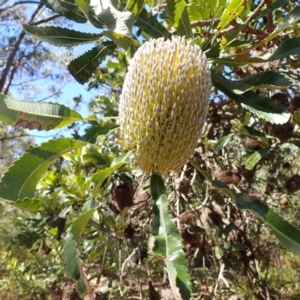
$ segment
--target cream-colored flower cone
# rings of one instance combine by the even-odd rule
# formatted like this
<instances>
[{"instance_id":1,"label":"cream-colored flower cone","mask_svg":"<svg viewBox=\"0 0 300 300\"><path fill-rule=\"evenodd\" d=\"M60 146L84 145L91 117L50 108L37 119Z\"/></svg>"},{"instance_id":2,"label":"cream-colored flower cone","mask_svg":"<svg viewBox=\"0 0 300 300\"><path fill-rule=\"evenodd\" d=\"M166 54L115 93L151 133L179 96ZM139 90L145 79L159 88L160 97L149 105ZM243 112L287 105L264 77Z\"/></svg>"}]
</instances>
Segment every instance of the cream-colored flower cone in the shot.
<instances>
[{"instance_id":1,"label":"cream-colored flower cone","mask_svg":"<svg viewBox=\"0 0 300 300\"><path fill-rule=\"evenodd\" d=\"M170 40L158 39L149 41L143 44L135 54L130 64L125 80L119 104L120 126L119 144L123 150L129 150L134 153L136 162L142 170L149 174L153 172L160 174L166 174L171 171L178 171L187 161L194 151L202 131L207 114L211 87L211 78L206 59L199 46L188 43L184 38L177 37Z\"/></svg>"}]
</instances>

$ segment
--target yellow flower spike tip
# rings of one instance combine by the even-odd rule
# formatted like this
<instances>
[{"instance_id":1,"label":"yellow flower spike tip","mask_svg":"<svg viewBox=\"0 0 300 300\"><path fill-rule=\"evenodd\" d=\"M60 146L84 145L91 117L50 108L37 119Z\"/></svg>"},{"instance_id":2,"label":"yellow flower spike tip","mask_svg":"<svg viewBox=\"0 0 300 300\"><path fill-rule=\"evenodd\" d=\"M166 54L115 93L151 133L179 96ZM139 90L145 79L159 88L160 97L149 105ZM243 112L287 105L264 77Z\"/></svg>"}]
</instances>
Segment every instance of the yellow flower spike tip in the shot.
<instances>
[{"instance_id":1,"label":"yellow flower spike tip","mask_svg":"<svg viewBox=\"0 0 300 300\"><path fill-rule=\"evenodd\" d=\"M211 87L211 78L206 58L199 46L189 43L183 38L173 36L173 40L153 39L143 44L134 55L125 78L119 106L120 124L119 144L122 149L133 151L136 162L143 171L149 174L153 172L164 175L172 171L179 171L193 153L203 129L207 114Z\"/></svg>"}]
</instances>

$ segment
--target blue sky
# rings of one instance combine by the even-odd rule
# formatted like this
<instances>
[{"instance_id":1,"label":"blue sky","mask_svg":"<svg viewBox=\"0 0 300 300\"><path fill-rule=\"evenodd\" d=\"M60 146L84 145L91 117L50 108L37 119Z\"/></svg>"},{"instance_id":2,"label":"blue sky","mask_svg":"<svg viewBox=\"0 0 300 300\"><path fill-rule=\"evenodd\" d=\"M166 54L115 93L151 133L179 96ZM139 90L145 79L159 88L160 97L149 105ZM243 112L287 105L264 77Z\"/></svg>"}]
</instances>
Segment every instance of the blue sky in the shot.
<instances>
[{"instance_id":1,"label":"blue sky","mask_svg":"<svg viewBox=\"0 0 300 300\"><path fill-rule=\"evenodd\" d=\"M65 85L62 91L62 93L58 100L47 99L45 102L57 102L65 105L73 109L74 107L74 103L73 98L82 95L82 101L80 105L76 109L83 117L87 117L90 113L88 110L88 105L89 101L99 94L99 90L95 90L87 91L87 84L83 85L79 84L70 74L70 82ZM69 131L65 129L59 129L57 130L45 131L41 131L33 130L29 132L35 139L36 143L39 144L48 140L58 135L62 135L66 136L71 135ZM92 25L87 23L85 24L79 24L74 22L72 29L79 31L93 33L99 33L99 29L96 28ZM71 48L74 52L74 56L76 57L82 54L92 48L94 44L87 44ZM52 51L58 51L61 49L59 47L51 46Z\"/></svg>"}]
</instances>

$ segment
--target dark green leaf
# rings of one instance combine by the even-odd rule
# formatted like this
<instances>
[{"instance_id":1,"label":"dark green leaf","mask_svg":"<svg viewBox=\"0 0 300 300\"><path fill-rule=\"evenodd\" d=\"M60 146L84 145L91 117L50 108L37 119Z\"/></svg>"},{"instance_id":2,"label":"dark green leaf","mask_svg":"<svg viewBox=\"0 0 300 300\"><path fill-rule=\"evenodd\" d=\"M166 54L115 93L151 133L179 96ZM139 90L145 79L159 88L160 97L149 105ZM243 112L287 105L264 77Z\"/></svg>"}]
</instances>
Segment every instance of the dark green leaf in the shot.
<instances>
[{"instance_id":1,"label":"dark green leaf","mask_svg":"<svg viewBox=\"0 0 300 300\"><path fill-rule=\"evenodd\" d=\"M72 61L68 66L68 68L71 74L79 83L83 84L89 80L89 79L99 66L99 65L106 57L108 55L112 54L116 47L116 45L112 42L101 42L95 47L90 50L81 56Z\"/></svg>"},{"instance_id":2,"label":"dark green leaf","mask_svg":"<svg viewBox=\"0 0 300 300\"><path fill-rule=\"evenodd\" d=\"M82 263L79 257L79 254L77 249L77 245L71 234L68 234L68 235L65 240L64 247L64 255L66 263L66 273L74 279L77 280L81 277L81 269Z\"/></svg>"},{"instance_id":3,"label":"dark green leaf","mask_svg":"<svg viewBox=\"0 0 300 300\"><path fill-rule=\"evenodd\" d=\"M230 142L234 135L233 133L228 135L227 135L218 140L214 147L214 151L217 155L218 153L218 152Z\"/></svg>"},{"instance_id":4,"label":"dark green leaf","mask_svg":"<svg viewBox=\"0 0 300 300\"><path fill-rule=\"evenodd\" d=\"M237 94L242 94L247 91L259 89L263 88L276 89L281 89L286 88L293 83L283 75L272 71L259 72L261 73L254 74L248 77L238 81L231 81L224 78L219 77L217 81L221 82L232 91Z\"/></svg>"},{"instance_id":5,"label":"dark green leaf","mask_svg":"<svg viewBox=\"0 0 300 300\"><path fill-rule=\"evenodd\" d=\"M169 281L174 295L177 294L176 283L178 287L181 295L185 299L190 299L190 288L191 284L187 264L183 250L182 239L171 219L168 213L168 199L165 193L165 187L162 179L158 174L153 174L150 179L151 191L153 198L159 211L160 225L159 235L155 237L155 246L153 250L155 253L166 256L166 264Z\"/></svg>"},{"instance_id":6,"label":"dark green leaf","mask_svg":"<svg viewBox=\"0 0 300 300\"><path fill-rule=\"evenodd\" d=\"M298 23L300 20L300 6L297 6L285 16L282 22L279 22L277 26L272 33L271 33L265 38L258 43L253 46L255 48L259 47L261 45L265 44L269 41L270 41L276 37L283 31L287 29L291 26Z\"/></svg>"},{"instance_id":7,"label":"dark green leaf","mask_svg":"<svg viewBox=\"0 0 300 300\"><path fill-rule=\"evenodd\" d=\"M102 170L98 172L93 175L92 180L95 184L95 186L92 193L96 197L98 196L100 188L105 179L109 177L112 173L124 166L125 164L124 162L120 162L108 168Z\"/></svg>"},{"instance_id":8,"label":"dark green leaf","mask_svg":"<svg viewBox=\"0 0 300 300\"><path fill-rule=\"evenodd\" d=\"M278 239L284 246L295 253L300 254L300 230L285 220L277 213L269 207L264 203L259 200L245 201L243 194L236 194L236 201L238 205L253 212L264 222L268 224L271 228Z\"/></svg>"},{"instance_id":9,"label":"dark green leaf","mask_svg":"<svg viewBox=\"0 0 300 300\"><path fill-rule=\"evenodd\" d=\"M2 178L0 184L0 198L15 202L20 199L28 198L32 198L35 192L36 186L38 182L54 160L58 158L63 154L75 149L83 147L86 143L65 138L60 138L58 139L49 141L36 148L32 148L13 164L7 171Z\"/></svg>"},{"instance_id":10,"label":"dark green leaf","mask_svg":"<svg viewBox=\"0 0 300 300\"><path fill-rule=\"evenodd\" d=\"M155 17L153 16L151 12L147 12L147 10L143 8L137 19L134 25L140 28L140 29L154 38L164 37L169 39L171 38L171 34L163 25L159 23Z\"/></svg>"},{"instance_id":11,"label":"dark green leaf","mask_svg":"<svg viewBox=\"0 0 300 300\"><path fill-rule=\"evenodd\" d=\"M3 94L0 94L0 119L4 122L9 125L16 126L32 130L49 130L66 126L77 121L82 120L82 117L78 113L63 105L56 103L41 103L25 101L16 100L7 96Z\"/></svg>"},{"instance_id":12,"label":"dark green leaf","mask_svg":"<svg viewBox=\"0 0 300 300\"><path fill-rule=\"evenodd\" d=\"M236 202L241 208L249 210L253 212L265 223L270 226L276 236L281 243L290 250L295 253L300 254L300 230L285 220L278 214L273 210L266 204L257 199L249 201L245 200L244 195L242 194L237 194L233 191L225 184L219 185L216 181L212 181L210 174L199 167L195 161L191 161L196 169L200 171L210 183L232 199L236 201Z\"/></svg>"},{"instance_id":13,"label":"dark green leaf","mask_svg":"<svg viewBox=\"0 0 300 300\"><path fill-rule=\"evenodd\" d=\"M287 122L290 118L290 114L286 113L282 113L284 109L283 105L280 104L273 100L269 98L263 97L252 91L249 91L241 95L235 94L231 89L231 82L220 75L212 72L213 85L222 92L257 116L257 117L262 118L272 123L277 124L283 124Z\"/></svg>"},{"instance_id":14,"label":"dark green leaf","mask_svg":"<svg viewBox=\"0 0 300 300\"><path fill-rule=\"evenodd\" d=\"M129 11L118 11L118 3L114 1L108 0L96 0L92 2L92 6L98 19L100 19L105 25L109 31L103 34L110 33L109 37L114 40L115 43L124 48L128 48L132 42L131 39L132 28L135 21L134 15ZM84 0L76 0L79 1L86 1Z\"/></svg>"},{"instance_id":15,"label":"dark green leaf","mask_svg":"<svg viewBox=\"0 0 300 300\"><path fill-rule=\"evenodd\" d=\"M41 206L41 204L39 200L32 199L26 198L25 199L19 200L15 202L7 202L11 205L20 209L24 211L27 211L31 213L37 213L39 210Z\"/></svg>"},{"instance_id":16,"label":"dark green leaf","mask_svg":"<svg viewBox=\"0 0 300 300\"><path fill-rule=\"evenodd\" d=\"M90 209L82 213L76 218L72 224L71 228L71 232L73 236L74 241L77 243L79 242L79 239L83 232L90 218L97 209L97 207Z\"/></svg>"},{"instance_id":17,"label":"dark green leaf","mask_svg":"<svg viewBox=\"0 0 300 300\"><path fill-rule=\"evenodd\" d=\"M95 143L96 142L96 138L100 135L106 136L116 131L119 127L120 126L115 123L107 123L103 124L94 126L90 129L83 135L81 139L84 141L91 143Z\"/></svg>"},{"instance_id":18,"label":"dark green leaf","mask_svg":"<svg viewBox=\"0 0 300 300\"><path fill-rule=\"evenodd\" d=\"M58 46L71 47L79 45L88 43L92 43L98 40L103 35L99 34L85 33L66 28L62 28L58 27L50 26L41 27L33 26L27 24L23 24L23 27L26 32L41 40L48 42L50 44Z\"/></svg>"},{"instance_id":19,"label":"dark green leaf","mask_svg":"<svg viewBox=\"0 0 300 300\"><path fill-rule=\"evenodd\" d=\"M289 0L277 0L277 1L273 3L270 5L268 5L266 9L262 10L256 15L256 19L257 19L261 18L269 13L273 13L276 9L281 8L285 6L289 3Z\"/></svg>"},{"instance_id":20,"label":"dark green leaf","mask_svg":"<svg viewBox=\"0 0 300 300\"><path fill-rule=\"evenodd\" d=\"M45 4L47 8L48 8L55 12L60 14L60 15L65 17L70 20L80 23L86 23L87 19L83 13L79 10L74 0L41 0L41 2Z\"/></svg>"},{"instance_id":21,"label":"dark green leaf","mask_svg":"<svg viewBox=\"0 0 300 300\"><path fill-rule=\"evenodd\" d=\"M144 7L146 1L144 0L129 0L128 3L128 8L131 13L135 16L138 16L141 12Z\"/></svg>"},{"instance_id":22,"label":"dark green leaf","mask_svg":"<svg viewBox=\"0 0 300 300\"><path fill-rule=\"evenodd\" d=\"M291 55L299 55L300 53L300 37L294 37L286 40L282 43L279 46L273 54L268 60L268 61L272 61L281 59L285 57L287 57Z\"/></svg>"},{"instance_id":23,"label":"dark green leaf","mask_svg":"<svg viewBox=\"0 0 300 300\"><path fill-rule=\"evenodd\" d=\"M183 0L167 0L167 10L173 25L176 29L176 33L181 36L185 36L188 38L192 38L193 36L192 30L190 24L190 22L186 7L186 2Z\"/></svg>"},{"instance_id":24,"label":"dark green leaf","mask_svg":"<svg viewBox=\"0 0 300 300\"><path fill-rule=\"evenodd\" d=\"M105 24L104 24L103 20L102 20L96 16L94 11L88 0L74 0L76 4L80 10L90 22L92 24L96 27L99 28L103 28Z\"/></svg>"}]
</instances>

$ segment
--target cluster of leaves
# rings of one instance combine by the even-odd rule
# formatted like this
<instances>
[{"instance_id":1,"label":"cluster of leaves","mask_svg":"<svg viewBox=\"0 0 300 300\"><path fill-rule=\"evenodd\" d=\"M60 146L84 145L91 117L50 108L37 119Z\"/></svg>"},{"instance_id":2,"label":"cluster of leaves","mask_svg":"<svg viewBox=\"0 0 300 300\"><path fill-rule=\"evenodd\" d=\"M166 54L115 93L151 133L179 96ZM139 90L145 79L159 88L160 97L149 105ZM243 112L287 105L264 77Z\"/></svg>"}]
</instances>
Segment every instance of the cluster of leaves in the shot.
<instances>
[{"instance_id":1,"label":"cluster of leaves","mask_svg":"<svg viewBox=\"0 0 300 300\"><path fill-rule=\"evenodd\" d=\"M272 231L277 240L294 253L300 254L300 233L296 219L285 220L282 215L289 218L288 210L292 207L296 216L300 213L293 194L300 189L300 181L296 166L292 166L299 151L299 110L296 79L300 44L299 30L300 8L293 2L280 0L255 2L251 1L167 1L156 6L150 1L144 2L131 0L120 3L113 1L52 1L43 0L46 6L68 19L81 23L88 21L100 30L97 34L83 33L60 27L40 27L24 24L24 30L36 37L57 46L73 46L86 43L95 43L93 48L70 63L68 69L79 83L90 81L90 87L100 86L109 90L93 103L94 114L85 119L77 112L59 104L24 102L0 95L0 117L6 124L33 129L48 130L69 125L78 121L90 124L85 134L74 139L62 138L53 140L31 149L6 172L0 183L0 197L9 204L31 213L28 229L32 242L28 247L39 242L44 252L62 244L67 274L75 280L77 289L81 296L89 295L93 299L99 277L105 278L97 292L113 300L139 294L143 298L158 299L166 296L169 286L175 299L189 299L194 295L208 297L219 294L230 295L230 286L223 270L238 270L238 263L243 264L251 292L243 291L246 296L260 299L281 297L285 291L268 284L265 279L272 261L262 260L267 266L257 266L257 258L275 244L282 250L276 242L268 240L268 230ZM120 153L116 145L117 104L123 77L131 57L142 42L150 38L170 37L182 34L204 49L211 65L213 86L212 97L206 128L194 156L181 172L163 180L156 173L147 179L134 167L130 153ZM217 267L217 281L212 272L207 276L206 272ZM165 271L169 280L156 280L163 277ZM203 286L213 286L214 290L206 290ZM230 281L240 285L237 278ZM136 263L132 272L132 260Z\"/></svg>"}]
</instances>

